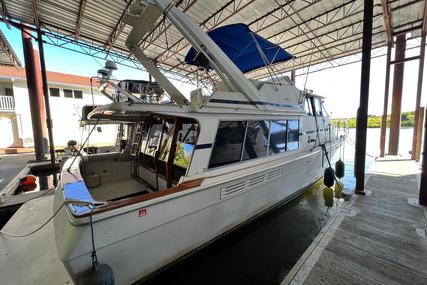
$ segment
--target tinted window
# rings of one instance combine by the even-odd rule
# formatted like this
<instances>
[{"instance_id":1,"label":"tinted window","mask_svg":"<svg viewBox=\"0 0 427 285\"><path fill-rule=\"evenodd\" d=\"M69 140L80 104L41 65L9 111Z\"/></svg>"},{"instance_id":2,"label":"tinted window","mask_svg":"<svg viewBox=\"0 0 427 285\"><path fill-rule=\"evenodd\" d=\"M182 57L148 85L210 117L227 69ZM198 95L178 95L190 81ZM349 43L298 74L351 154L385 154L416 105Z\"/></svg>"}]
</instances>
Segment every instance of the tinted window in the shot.
<instances>
[{"instance_id":1,"label":"tinted window","mask_svg":"<svg viewBox=\"0 0 427 285\"><path fill-rule=\"evenodd\" d=\"M166 175L166 163L168 160L170 154L171 148L172 138L174 130L174 120L172 119L166 119L164 124L163 133L161 137L161 142L159 150L159 155L158 172L163 175Z\"/></svg>"},{"instance_id":2,"label":"tinted window","mask_svg":"<svg viewBox=\"0 0 427 285\"><path fill-rule=\"evenodd\" d=\"M177 136L177 140L175 153L172 168L172 178L177 182L181 176L184 175L190 163L192 154L196 143L198 132L198 124L188 120L181 121L180 128Z\"/></svg>"},{"instance_id":3,"label":"tinted window","mask_svg":"<svg viewBox=\"0 0 427 285\"><path fill-rule=\"evenodd\" d=\"M177 148L175 154L174 161L173 159L173 164L180 166L184 168L187 168L190 162L192 151L193 153L194 146L196 142L198 130L198 125L195 123L183 122L180 127L178 134L177 141Z\"/></svg>"},{"instance_id":4,"label":"tinted window","mask_svg":"<svg viewBox=\"0 0 427 285\"><path fill-rule=\"evenodd\" d=\"M60 92L59 88L49 88L50 97L51 96L56 97L60 97Z\"/></svg>"},{"instance_id":5,"label":"tinted window","mask_svg":"<svg viewBox=\"0 0 427 285\"><path fill-rule=\"evenodd\" d=\"M174 122L172 119L169 119L165 121L165 125L163 131L162 140L160 148L160 154L159 159L165 161L167 161L169 154L170 150L170 146L172 138Z\"/></svg>"},{"instance_id":6,"label":"tinted window","mask_svg":"<svg viewBox=\"0 0 427 285\"><path fill-rule=\"evenodd\" d=\"M153 119L155 120L152 124L150 130L150 131L147 142L145 153L149 155L154 156L157 149L162 129L162 123L160 119Z\"/></svg>"},{"instance_id":7,"label":"tinted window","mask_svg":"<svg viewBox=\"0 0 427 285\"><path fill-rule=\"evenodd\" d=\"M147 121L143 122L143 126L140 129L142 137L141 144L140 153L144 153L147 144L147 140L149 128L149 121L145 120ZM142 123L141 121L140 125Z\"/></svg>"},{"instance_id":8,"label":"tinted window","mask_svg":"<svg viewBox=\"0 0 427 285\"><path fill-rule=\"evenodd\" d=\"M299 138L299 121L297 120L288 120L288 135L287 146L287 150L293 150L298 149L298 148L299 142L298 144Z\"/></svg>"},{"instance_id":9,"label":"tinted window","mask_svg":"<svg viewBox=\"0 0 427 285\"><path fill-rule=\"evenodd\" d=\"M309 115L313 115L313 111L311 110L313 110L311 105L311 101L310 98L307 98L303 101L305 101L304 107L305 113Z\"/></svg>"},{"instance_id":10,"label":"tinted window","mask_svg":"<svg viewBox=\"0 0 427 285\"><path fill-rule=\"evenodd\" d=\"M242 148L246 125L246 122L224 121L219 123L219 125L216 137L209 164L209 168L216 167L240 161L241 152Z\"/></svg>"},{"instance_id":11,"label":"tinted window","mask_svg":"<svg viewBox=\"0 0 427 285\"><path fill-rule=\"evenodd\" d=\"M64 97L68 98L72 98L73 96L73 91L68 89L63 89L64 95Z\"/></svg>"},{"instance_id":12,"label":"tinted window","mask_svg":"<svg viewBox=\"0 0 427 285\"><path fill-rule=\"evenodd\" d=\"M322 108L320 98L315 98L313 99L314 101L315 111L317 116L322 116Z\"/></svg>"},{"instance_id":13,"label":"tinted window","mask_svg":"<svg viewBox=\"0 0 427 285\"><path fill-rule=\"evenodd\" d=\"M324 103L321 103L322 107L322 112L323 116L327 116L328 114L328 113L325 108L323 104Z\"/></svg>"},{"instance_id":14,"label":"tinted window","mask_svg":"<svg viewBox=\"0 0 427 285\"><path fill-rule=\"evenodd\" d=\"M81 90L74 90L74 98L81 99L83 98L83 94Z\"/></svg>"},{"instance_id":15,"label":"tinted window","mask_svg":"<svg viewBox=\"0 0 427 285\"><path fill-rule=\"evenodd\" d=\"M245 145L243 152L243 160L253 159L254 158L266 156L267 152L268 139L269 129L269 121L249 121L246 134Z\"/></svg>"},{"instance_id":16,"label":"tinted window","mask_svg":"<svg viewBox=\"0 0 427 285\"><path fill-rule=\"evenodd\" d=\"M286 149L286 137L287 121L285 120L281 120L277 121L271 121L270 134L270 143L269 154L274 153L280 153L285 151Z\"/></svg>"}]
</instances>

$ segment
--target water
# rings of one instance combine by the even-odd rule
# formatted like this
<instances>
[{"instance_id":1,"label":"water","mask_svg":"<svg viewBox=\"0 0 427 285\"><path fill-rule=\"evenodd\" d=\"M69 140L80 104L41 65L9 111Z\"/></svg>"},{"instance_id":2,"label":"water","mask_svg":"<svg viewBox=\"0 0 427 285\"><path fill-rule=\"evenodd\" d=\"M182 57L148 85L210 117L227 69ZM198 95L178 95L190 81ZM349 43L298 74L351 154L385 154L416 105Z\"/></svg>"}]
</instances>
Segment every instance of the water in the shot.
<instances>
[{"instance_id":1,"label":"water","mask_svg":"<svg viewBox=\"0 0 427 285\"><path fill-rule=\"evenodd\" d=\"M311 243L328 220L336 211L335 207L330 208L325 206L322 187L306 190L302 195L248 224L229 235L215 242L203 250L180 262L142 284L145 284L233 284L279 284ZM346 189L355 189L355 180L353 174L354 147L350 141L355 141L355 129L351 129L349 135L349 141L344 148L345 176L343 180ZM368 129L367 138L367 147L366 168L367 170L379 154L380 129ZM411 148L412 138L412 129L401 129L399 152L407 156ZM338 153L332 161L336 161L339 157Z\"/></svg>"},{"instance_id":2,"label":"water","mask_svg":"<svg viewBox=\"0 0 427 285\"><path fill-rule=\"evenodd\" d=\"M15 191L14 195L22 195L22 197L27 197L27 199L21 201L23 202L38 198L47 194L52 194L55 186L58 180L58 172L40 172L38 173L29 173L30 175L35 174L36 178L35 184L26 186L20 185L18 187ZM23 204L16 204L16 205L5 207L4 206L0 208L0 231L15 213ZM13 198L5 197L1 202L7 202L7 200ZM41 193L36 195L31 195L31 193L36 193L39 192Z\"/></svg>"},{"instance_id":3,"label":"water","mask_svg":"<svg viewBox=\"0 0 427 285\"><path fill-rule=\"evenodd\" d=\"M326 208L323 203L323 195L321 189L317 188L308 191L290 202L277 209L272 211L213 244L185 261L181 262L145 283L143 285L152 284L279 284L313 240L330 216L335 213L335 208Z\"/></svg>"},{"instance_id":4,"label":"water","mask_svg":"<svg viewBox=\"0 0 427 285\"><path fill-rule=\"evenodd\" d=\"M350 189L354 189L355 185L354 170L354 159L355 151L354 147L356 130L351 128L348 136L349 138L345 145L344 150L345 150L344 155L343 161L345 162L345 176L343 180L346 187ZM367 133L367 141L366 150L367 154L366 158L365 169L368 170L380 153L380 128L368 128ZM400 130L399 145L399 154L403 156L410 156L409 151L411 151L412 147L413 128L404 128ZM388 136L386 139L386 152L387 154L388 144ZM334 158L335 161L339 158L338 154ZM389 129L387 129L387 136L389 133Z\"/></svg>"}]
</instances>

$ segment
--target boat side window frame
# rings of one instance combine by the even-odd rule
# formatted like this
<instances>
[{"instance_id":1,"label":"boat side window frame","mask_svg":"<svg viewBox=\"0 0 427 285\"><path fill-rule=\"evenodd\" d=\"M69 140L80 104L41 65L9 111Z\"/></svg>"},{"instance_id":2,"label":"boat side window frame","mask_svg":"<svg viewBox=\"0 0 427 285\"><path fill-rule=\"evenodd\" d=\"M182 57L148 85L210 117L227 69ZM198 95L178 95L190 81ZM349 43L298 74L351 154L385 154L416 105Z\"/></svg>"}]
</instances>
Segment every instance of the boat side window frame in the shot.
<instances>
[{"instance_id":1,"label":"boat side window frame","mask_svg":"<svg viewBox=\"0 0 427 285\"><path fill-rule=\"evenodd\" d=\"M264 157L268 155L270 128L270 120L257 119L259 120L248 120L245 134L244 146L242 150L241 157L241 162L253 159ZM258 153L255 148L259 146L256 141L257 137L252 137L250 126L250 125L254 124L260 127L258 131L263 138L266 139L265 144L263 145L266 149L265 153L261 152ZM263 126L265 123L267 129L267 133L265 133L265 129ZM250 152L256 157L250 157ZM249 146L247 145L248 141L248 138L250 138L249 142L250 144ZM245 153L249 157L245 157ZM251 140L254 139L254 141Z\"/></svg>"},{"instance_id":2,"label":"boat side window frame","mask_svg":"<svg viewBox=\"0 0 427 285\"><path fill-rule=\"evenodd\" d=\"M176 150L176 144L178 140L177 136L179 132L179 125L183 118L175 116L161 115L150 115L146 121L148 126L147 137L147 141L140 153L144 156L142 160L145 160L145 156L150 156L154 161L154 168L143 162L140 166L149 171L153 172L156 176L156 182L155 189L159 190L158 178L160 177L165 180L168 188L172 187L172 183L179 183L173 178L172 171L172 166ZM161 120L161 124L160 135L157 143L156 150L153 155L146 153L149 143L150 134L154 125L158 125ZM173 120L170 137L163 142L166 125L167 120ZM187 118L195 122L193 123L198 125L194 146L198 144L197 143L200 133L200 123L196 120L192 118ZM168 153L166 160L160 159L161 151L164 144L168 145L168 150L163 149ZM191 164L195 148L193 147L191 154L191 158L187 167L184 175L187 174ZM161 162L165 163L165 173L163 174L159 172L159 163ZM152 118L156 116L159 120ZM168 143L170 139L172 143Z\"/></svg>"},{"instance_id":3,"label":"boat side window frame","mask_svg":"<svg viewBox=\"0 0 427 285\"><path fill-rule=\"evenodd\" d=\"M219 120L217 127L216 133L214 139L211 150L210 157L207 164L207 169L212 169L226 166L234 164L241 163L242 162L242 158L244 146L246 135L247 130L248 120ZM218 135L220 128L220 126L222 122L235 123L244 123L245 125L245 131L243 135L242 144L241 144L239 160L215 166L211 166L211 160L214 152L216 139Z\"/></svg>"},{"instance_id":4,"label":"boat side window frame","mask_svg":"<svg viewBox=\"0 0 427 285\"><path fill-rule=\"evenodd\" d=\"M329 116L329 115L323 103L324 101L325 100L321 100L322 115L325 116Z\"/></svg>"},{"instance_id":5,"label":"boat side window frame","mask_svg":"<svg viewBox=\"0 0 427 285\"><path fill-rule=\"evenodd\" d=\"M214 169L227 166L245 162L255 159L262 158L269 156L273 156L277 154L281 154L286 152L300 150L300 133L299 133L301 126L300 118L298 117L296 118L279 119L261 120L231 120L219 121L217 129L215 136L216 141L220 127L221 122L238 122L246 124L240 152L240 160L231 162L216 166L210 166L214 148L215 146L215 140L213 145L207 168L210 169ZM249 123L254 121L257 122L261 121L268 122L268 131L267 144L265 156L253 158L245 159L244 161L243 157L248 133ZM284 122L286 126L285 130L284 141L284 150L280 152L274 152L274 150L270 153L271 136L272 132L272 126L274 121ZM288 145L289 129L289 125L288 127L290 121L296 122L298 126L297 135L297 140L291 142L297 143L297 148L289 149Z\"/></svg>"},{"instance_id":6,"label":"boat side window frame","mask_svg":"<svg viewBox=\"0 0 427 285\"><path fill-rule=\"evenodd\" d=\"M313 109L315 116L319 117L322 116L323 116L322 111L322 106L321 99L318 97L313 97L312 100ZM316 108L319 107L319 110Z\"/></svg>"},{"instance_id":7,"label":"boat side window frame","mask_svg":"<svg viewBox=\"0 0 427 285\"><path fill-rule=\"evenodd\" d=\"M249 121L245 121L246 123L246 124L243 140L241 149L240 158L240 162L244 161L243 160L243 157L244 151L246 144L247 133Z\"/></svg>"},{"instance_id":8,"label":"boat side window frame","mask_svg":"<svg viewBox=\"0 0 427 285\"><path fill-rule=\"evenodd\" d=\"M269 122L269 129L267 143L266 156L269 156L270 154L269 155L270 143L271 128L272 122L271 124L272 120L264 120Z\"/></svg>"},{"instance_id":9,"label":"boat side window frame","mask_svg":"<svg viewBox=\"0 0 427 285\"><path fill-rule=\"evenodd\" d=\"M305 113L309 116L314 116L314 110L312 106L312 97L305 97L304 104L304 109Z\"/></svg>"},{"instance_id":10,"label":"boat side window frame","mask_svg":"<svg viewBox=\"0 0 427 285\"><path fill-rule=\"evenodd\" d=\"M272 155L283 153L287 151L287 138L288 130L287 132L288 126L288 119L274 119L276 120L271 120L270 126L270 130L269 134L270 138L270 143L271 145L271 132L272 126L274 122L285 122L285 132L284 145L285 143L284 149L283 151L275 152L273 147L272 153L269 154ZM270 146L269 144L269 148L268 148L269 150Z\"/></svg>"},{"instance_id":11,"label":"boat side window frame","mask_svg":"<svg viewBox=\"0 0 427 285\"><path fill-rule=\"evenodd\" d=\"M183 175L181 176L183 176L187 175L192 163L193 158L196 147L200 134L200 122L192 118L178 117L179 120L180 118L180 122L176 125L182 127L185 122L185 120L191 120L193 126L196 125L196 135L194 139L194 144L190 155L190 159ZM170 166L171 164L172 172L171 171L172 178L172 182L174 182L178 183L179 179L177 180L174 179L174 172L173 167L174 165L178 167L180 167L179 165L174 163L176 152L176 148L178 145L178 143L184 143L178 139L178 135L181 130L182 129L178 129L176 137L175 148L174 154ZM185 136L184 139L186 138Z\"/></svg>"},{"instance_id":12,"label":"boat side window frame","mask_svg":"<svg viewBox=\"0 0 427 285\"><path fill-rule=\"evenodd\" d=\"M300 137L299 133L300 127L300 123L299 118L295 119L288 119L287 121L286 138L286 152L289 151L291 151L298 150L300 145L299 141ZM290 142L292 143L296 142L297 143L297 147L292 149L289 149L289 138L290 122L292 122L292 121L297 123L298 128L297 129L296 131L297 135L297 139L298 140Z\"/></svg>"}]
</instances>

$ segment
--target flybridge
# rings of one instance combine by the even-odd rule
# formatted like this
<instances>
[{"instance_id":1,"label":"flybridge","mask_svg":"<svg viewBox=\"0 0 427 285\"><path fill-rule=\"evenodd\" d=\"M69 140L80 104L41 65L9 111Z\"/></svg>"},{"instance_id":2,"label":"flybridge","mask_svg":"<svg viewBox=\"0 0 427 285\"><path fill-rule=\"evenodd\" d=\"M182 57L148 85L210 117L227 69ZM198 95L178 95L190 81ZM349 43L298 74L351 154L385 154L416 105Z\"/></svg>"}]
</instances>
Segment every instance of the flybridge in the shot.
<instances>
[{"instance_id":1,"label":"flybridge","mask_svg":"<svg viewBox=\"0 0 427 285\"><path fill-rule=\"evenodd\" d=\"M293 97L299 97L300 93L288 80L284 81L274 74L270 82L255 82L248 79L243 73L266 65L274 73L271 64L285 61L294 57L283 49L254 33L245 24L236 24L222 27L206 33L189 17L167 0L153 0L145 3L138 3L131 5L127 14L124 19L125 23L133 27L127 39L126 44L129 49L172 99L179 105L191 105L195 107L203 107L211 98L204 98L199 89L191 93L192 99L190 103L187 99L160 71L154 62L145 55L139 44L146 34L153 29L161 16L167 18L181 33L190 43L192 47L186 58L186 63L200 66L214 70L221 80L221 84L224 88L219 92L227 94L228 99L240 98L259 109L269 109L272 104L299 104ZM213 98L225 95L214 93ZM267 104L259 104L259 102L270 102Z\"/></svg>"}]
</instances>

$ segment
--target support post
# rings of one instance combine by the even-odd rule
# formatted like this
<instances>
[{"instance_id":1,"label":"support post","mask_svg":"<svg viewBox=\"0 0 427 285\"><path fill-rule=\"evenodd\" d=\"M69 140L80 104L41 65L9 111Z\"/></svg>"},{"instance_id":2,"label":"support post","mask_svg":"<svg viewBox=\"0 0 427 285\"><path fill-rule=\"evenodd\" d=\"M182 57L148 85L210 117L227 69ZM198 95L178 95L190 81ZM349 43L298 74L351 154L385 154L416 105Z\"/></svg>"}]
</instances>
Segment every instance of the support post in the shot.
<instances>
[{"instance_id":1,"label":"support post","mask_svg":"<svg viewBox=\"0 0 427 285\"><path fill-rule=\"evenodd\" d=\"M419 200L419 204L422 205L427 206L427 106L425 109L424 129L424 133L423 152L421 177L420 181ZM427 20L424 21L422 36L422 45L425 46L425 42L427 30ZM422 87L422 83L423 73L421 76L421 81L420 79L420 71L422 73L424 69L420 69L419 72L418 82L418 86L417 90L421 91ZM424 17L426 20L427 14L427 3L426 1ZM422 63L424 63L424 55L423 59ZM421 64L421 58L420 61Z\"/></svg>"},{"instance_id":2,"label":"support post","mask_svg":"<svg viewBox=\"0 0 427 285\"><path fill-rule=\"evenodd\" d=\"M363 36L362 51L361 82L359 107L357 113L356 143L355 160L355 166L356 186L355 193L360 194L365 194L364 187L365 181L365 169L366 147L367 121L369 90L370 68L371 57L372 35L373 9L373 0L364 0Z\"/></svg>"},{"instance_id":3,"label":"support post","mask_svg":"<svg viewBox=\"0 0 427 285\"><path fill-rule=\"evenodd\" d=\"M419 204L422 205L427 206L427 154L427 108L425 108L424 132L423 149L423 155L422 164L421 169L422 167L421 174L420 184L419 195Z\"/></svg>"},{"instance_id":4,"label":"support post","mask_svg":"<svg viewBox=\"0 0 427 285\"><path fill-rule=\"evenodd\" d=\"M37 37L39 50L39 54L41 70L43 90L44 99L46 115L46 123L48 132L49 144L49 148L51 164L54 165L55 163L55 152L53 136L53 129L52 131L53 126L51 116L49 99L48 88L48 84L46 68L45 63L44 51L42 35L40 28L38 28L37 33Z\"/></svg>"},{"instance_id":5,"label":"support post","mask_svg":"<svg viewBox=\"0 0 427 285\"><path fill-rule=\"evenodd\" d=\"M399 138L401 118L401 110L402 94L403 86L404 66L406 43L406 34L397 35L396 39L395 58L396 64L394 64L393 92L392 101L391 117L390 124L389 145L388 154L393 155L397 155L399 146Z\"/></svg>"},{"instance_id":6,"label":"support post","mask_svg":"<svg viewBox=\"0 0 427 285\"><path fill-rule=\"evenodd\" d=\"M32 122L33 136L34 140L35 156L36 160L43 160L45 159L43 143L43 134L41 118L40 107L40 100L41 94L38 93L36 74L37 71L35 61L31 35L31 30L24 27L21 31L25 64L25 68L27 80L27 84L29 96L30 108Z\"/></svg>"},{"instance_id":7,"label":"support post","mask_svg":"<svg viewBox=\"0 0 427 285\"><path fill-rule=\"evenodd\" d=\"M387 50L386 71L385 84L383 113L381 125L380 147L380 157L384 157L385 153L385 143L386 135L387 123L388 107L389 87L391 59L392 42L391 41L388 45Z\"/></svg>"},{"instance_id":8,"label":"support post","mask_svg":"<svg viewBox=\"0 0 427 285\"><path fill-rule=\"evenodd\" d=\"M295 70L291 70L291 79L294 84L295 84L295 77L296 75Z\"/></svg>"},{"instance_id":9,"label":"support post","mask_svg":"<svg viewBox=\"0 0 427 285\"><path fill-rule=\"evenodd\" d=\"M421 136L421 133L418 132L418 123L420 119L420 104L422 92L423 76L424 64L425 54L426 34L427 33L423 32L421 37L421 41L419 61L418 78L417 85L416 104L415 111L414 126L412 146L412 150L411 159L415 160L419 159L419 155L417 159L417 146L418 136Z\"/></svg>"},{"instance_id":10,"label":"support post","mask_svg":"<svg viewBox=\"0 0 427 285\"><path fill-rule=\"evenodd\" d=\"M40 69L39 53L37 49L34 49L34 61L36 73L35 72L36 84L37 92L37 96L39 103L40 112L40 116L42 127L43 140L43 144L44 154L48 153L48 144L47 133L46 118L46 114L44 104L45 106L43 95L43 89L41 76L40 71L41 67Z\"/></svg>"},{"instance_id":11,"label":"support post","mask_svg":"<svg viewBox=\"0 0 427 285\"><path fill-rule=\"evenodd\" d=\"M419 161L420 160L421 148L422 140L422 136L424 121L424 107L420 107L419 112L419 119L416 127L417 127L418 134L416 142L415 156L415 160Z\"/></svg>"}]
</instances>

